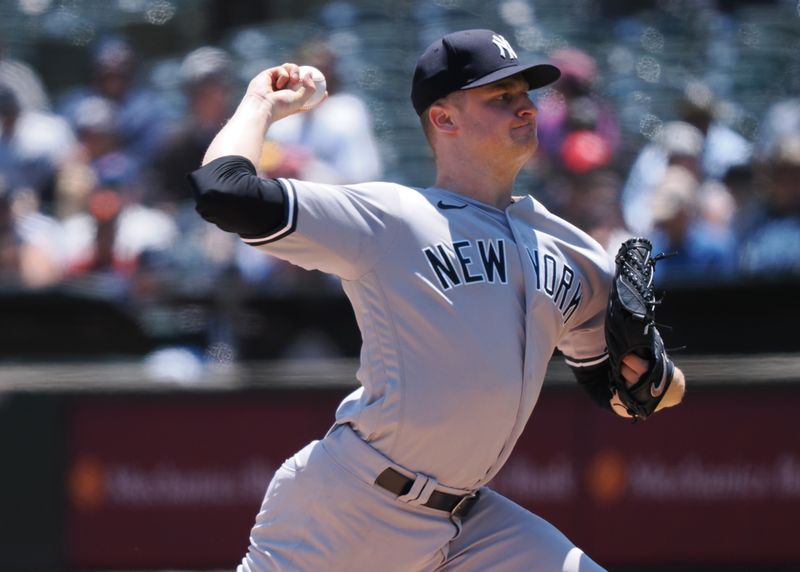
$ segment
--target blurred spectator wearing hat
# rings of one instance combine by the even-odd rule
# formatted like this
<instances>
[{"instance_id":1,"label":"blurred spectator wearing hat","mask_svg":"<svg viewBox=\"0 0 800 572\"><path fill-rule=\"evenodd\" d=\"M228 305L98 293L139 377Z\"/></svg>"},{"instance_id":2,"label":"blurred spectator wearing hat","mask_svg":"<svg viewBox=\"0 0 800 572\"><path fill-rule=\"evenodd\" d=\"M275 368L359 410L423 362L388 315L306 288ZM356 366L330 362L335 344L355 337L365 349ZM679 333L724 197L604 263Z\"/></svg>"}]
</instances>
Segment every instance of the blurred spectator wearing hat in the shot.
<instances>
[{"instance_id":1,"label":"blurred spectator wearing hat","mask_svg":"<svg viewBox=\"0 0 800 572\"><path fill-rule=\"evenodd\" d=\"M89 194L97 187L112 188L125 195L128 201L138 201L141 197L141 163L122 147L118 122L118 106L114 101L100 96L88 96L76 104L73 117L77 138L76 144L70 149L68 160L63 163L57 177L55 211L60 220L87 210Z\"/></svg>"},{"instance_id":2,"label":"blurred spectator wearing hat","mask_svg":"<svg viewBox=\"0 0 800 572\"><path fill-rule=\"evenodd\" d=\"M721 103L708 86L701 82L693 81L688 83L677 101L677 111L679 119L696 127L703 133L704 141L700 160L703 177L722 181L731 168L749 164L753 154L752 144L725 124L720 117Z\"/></svg>"},{"instance_id":3,"label":"blurred spectator wearing hat","mask_svg":"<svg viewBox=\"0 0 800 572\"><path fill-rule=\"evenodd\" d=\"M774 156L776 148L785 138L794 134L800 133L800 96L775 102L769 107L759 126L756 144L756 160L761 161L769 161L770 157Z\"/></svg>"},{"instance_id":4,"label":"blurred spectator wearing hat","mask_svg":"<svg viewBox=\"0 0 800 572\"><path fill-rule=\"evenodd\" d=\"M726 178L738 168L749 168L752 155L752 144L717 119L719 103L708 88L702 83L690 82L676 103L679 120L666 123L654 139L641 150L631 168L623 192L623 209L627 223L636 233L647 234L651 227L651 217L649 211L649 198L663 177L668 167L676 162L689 166L700 180L711 180L725 182Z\"/></svg>"},{"instance_id":5,"label":"blurred spectator wearing hat","mask_svg":"<svg viewBox=\"0 0 800 572\"><path fill-rule=\"evenodd\" d=\"M64 230L62 242L66 251L66 279L90 280L98 291L113 297L126 296L131 285L130 279L138 269L141 258L149 252L165 252L176 240L177 230L172 216L142 204L141 166L138 159L121 146L122 135L118 121L118 105L114 100L92 94L76 103L73 119L77 128L78 143L72 150L71 159L59 173L57 212L62 220Z\"/></svg>"},{"instance_id":6,"label":"blurred spectator wearing hat","mask_svg":"<svg viewBox=\"0 0 800 572\"><path fill-rule=\"evenodd\" d=\"M293 115L275 124L270 130L269 136L270 143L265 148L261 169L271 176L290 176L318 182L339 183L355 183L379 179L382 174L382 164L367 108L363 100L355 94L346 92L342 88L336 65L337 56L326 42L312 42L302 48L296 59L300 64L316 66L326 77L329 96L326 101L308 112Z\"/></svg>"},{"instance_id":7,"label":"blurred spectator wearing hat","mask_svg":"<svg viewBox=\"0 0 800 572\"><path fill-rule=\"evenodd\" d=\"M302 65L310 65L319 69L326 77L328 98L321 104L307 112L292 115L271 126L258 169L262 174L272 177L294 177L312 181L339 184L358 183L382 178L383 166L367 106L360 96L343 90L338 73L336 54L326 41L312 41L302 47L295 59ZM247 282L256 283L275 292L305 291L342 293L339 280L330 275L304 269L246 247L240 241L237 247L236 265L241 277Z\"/></svg>"},{"instance_id":8,"label":"blurred spectator wearing hat","mask_svg":"<svg viewBox=\"0 0 800 572\"><path fill-rule=\"evenodd\" d=\"M580 226L579 220L587 214L581 204L586 193L584 188L595 184L594 172L606 173L614 167L620 136L619 126L611 106L597 91L598 75L595 60L583 51L571 48L554 51L549 62L561 69L562 77L543 93L536 102L541 112L537 117L537 126L540 136L540 148L527 167L529 174L534 178L537 198L553 212Z\"/></svg>"},{"instance_id":9,"label":"blurred spectator wearing hat","mask_svg":"<svg viewBox=\"0 0 800 572\"><path fill-rule=\"evenodd\" d=\"M728 226L711 224L701 216L703 190L695 172L685 166L674 164L669 167L650 199L650 209L654 228L651 235L655 252L674 252L675 256L666 258L659 263L659 276L667 281L678 281L728 278L734 275L736 268L736 243L733 234Z\"/></svg>"},{"instance_id":10,"label":"blurred spectator wearing hat","mask_svg":"<svg viewBox=\"0 0 800 572\"><path fill-rule=\"evenodd\" d=\"M121 146L144 165L150 164L160 151L169 123L169 114L158 96L149 90L136 84L137 59L133 48L124 38L111 37L100 40L90 52L91 78L90 85L77 88L66 94L58 110L74 126L78 125L76 115L81 103L89 98L101 97L112 101L117 107L115 121L119 128Z\"/></svg>"},{"instance_id":11,"label":"blurred spectator wearing hat","mask_svg":"<svg viewBox=\"0 0 800 572\"><path fill-rule=\"evenodd\" d=\"M618 122L611 106L597 91L598 73L595 60L585 52L574 48L555 50L549 58L550 62L561 70L561 78L552 86L552 90L541 103L546 110L537 117L537 128L540 134L540 149L551 161L564 162L567 169L585 171L597 162L607 164L619 146L620 132Z\"/></svg>"},{"instance_id":12,"label":"blurred spectator wearing hat","mask_svg":"<svg viewBox=\"0 0 800 572\"><path fill-rule=\"evenodd\" d=\"M645 235L651 231L653 223L653 215L651 211L652 197L671 165L679 165L687 169L699 180L702 176L700 161L704 140L703 133L693 125L682 121L673 121L665 124L650 143L641 150L629 173L622 192L622 209L627 224L636 234Z\"/></svg>"},{"instance_id":13,"label":"blurred spectator wearing hat","mask_svg":"<svg viewBox=\"0 0 800 572\"><path fill-rule=\"evenodd\" d=\"M215 46L205 45L193 50L183 58L180 68L180 84L186 103L186 114L172 126L162 152L154 165L153 176L144 202L172 216L178 230L175 241L158 262L167 265L172 272L180 273L184 281L188 276L193 287L199 291L212 291L222 278L231 277L259 281L270 263L266 254L249 248L231 235L201 221L196 214L187 175L199 166L211 141L230 116L237 102L233 96L235 84L233 59L228 52ZM161 270L157 273L161 279L168 273ZM245 267L238 261L245 256Z\"/></svg>"},{"instance_id":14,"label":"blurred spectator wearing hat","mask_svg":"<svg viewBox=\"0 0 800 572\"><path fill-rule=\"evenodd\" d=\"M192 199L185 175L200 166L204 154L215 134L230 116L236 103L233 99L233 62L227 51L211 46L203 46L192 51L183 60L180 68L181 84L187 103L187 114L173 126L166 138L164 148L154 164L155 178L151 194L147 198L148 202L172 211L179 204Z\"/></svg>"},{"instance_id":15,"label":"blurred spectator wearing hat","mask_svg":"<svg viewBox=\"0 0 800 572\"><path fill-rule=\"evenodd\" d=\"M785 136L778 141L766 158L761 170L761 185L760 206L753 228L746 236L741 250L742 254L741 259L742 270L749 273L768 271L772 273L800 273L800 179L800 133L796 132Z\"/></svg>"},{"instance_id":16,"label":"blurred spectator wearing hat","mask_svg":"<svg viewBox=\"0 0 800 572\"><path fill-rule=\"evenodd\" d=\"M48 206L52 199L54 179L57 168L65 160L67 152L75 140L69 125L59 117L46 112L24 109L15 92L10 86L0 83L0 191L13 195L20 193L31 193L37 202L36 209L42 202Z\"/></svg>"}]
</instances>

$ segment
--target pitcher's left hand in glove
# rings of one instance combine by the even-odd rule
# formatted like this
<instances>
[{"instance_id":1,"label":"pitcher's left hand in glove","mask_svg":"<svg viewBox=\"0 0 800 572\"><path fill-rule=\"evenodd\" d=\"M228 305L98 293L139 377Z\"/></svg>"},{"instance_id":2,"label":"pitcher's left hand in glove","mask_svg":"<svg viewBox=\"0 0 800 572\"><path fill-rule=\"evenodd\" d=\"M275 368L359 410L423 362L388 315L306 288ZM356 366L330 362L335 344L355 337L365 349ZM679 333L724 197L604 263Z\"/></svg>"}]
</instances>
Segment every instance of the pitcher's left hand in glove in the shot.
<instances>
[{"instance_id":1,"label":"pitcher's left hand in glove","mask_svg":"<svg viewBox=\"0 0 800 572\"><path fill-rule=\"evenodd\" d=\"M610 376L611 392L616 395L611 404L624 406L627 416L644 420L656 410L670 388L676 370L665 350L661 336L655 324L655 309L656 301L653 289L653 277L655 264L660 257L652 257L652 244L645 238L633 238L622 244L615 259L616 271L610 294L605 324L606 343L611 367ZM683 392L681 387L679 401Z\"/></svg>"}]
</instances>

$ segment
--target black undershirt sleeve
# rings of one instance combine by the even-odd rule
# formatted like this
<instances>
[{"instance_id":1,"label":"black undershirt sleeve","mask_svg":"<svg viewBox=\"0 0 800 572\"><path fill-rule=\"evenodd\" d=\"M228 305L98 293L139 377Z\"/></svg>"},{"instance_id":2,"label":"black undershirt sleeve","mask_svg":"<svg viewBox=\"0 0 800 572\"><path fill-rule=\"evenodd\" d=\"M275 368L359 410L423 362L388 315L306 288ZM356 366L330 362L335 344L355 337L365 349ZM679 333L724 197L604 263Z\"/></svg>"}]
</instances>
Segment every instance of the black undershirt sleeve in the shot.
<instances>
[{"instance_id":1,"label":"black undershirt sleeve","mask_svg":"<svg viewBox=\"0 0 800 572\"><path fill-rule=\"evenodd\" d=\"M612 409L610 402L612 395L609 383L610 362L606 360L597 365L585 367L571 367L572 371L581 387L597 405L611 411Z\"/></svg>"},{"instance_id":2,"label":"black undershirt sleeve","mask_svg":"<svg viewBox=\"0 0 800 572\"><path fill-rule=\"evenodd\" d=\"M205 219L225 231L239 234L242 238L259 238L271 234L286 224L287 212L285 195L281 185L276 179L263 179L258 176L255 168L249 160L240 156L225 156L212 161L188 175L196 203L196 211Z\"/></svg>"}]
</instances>

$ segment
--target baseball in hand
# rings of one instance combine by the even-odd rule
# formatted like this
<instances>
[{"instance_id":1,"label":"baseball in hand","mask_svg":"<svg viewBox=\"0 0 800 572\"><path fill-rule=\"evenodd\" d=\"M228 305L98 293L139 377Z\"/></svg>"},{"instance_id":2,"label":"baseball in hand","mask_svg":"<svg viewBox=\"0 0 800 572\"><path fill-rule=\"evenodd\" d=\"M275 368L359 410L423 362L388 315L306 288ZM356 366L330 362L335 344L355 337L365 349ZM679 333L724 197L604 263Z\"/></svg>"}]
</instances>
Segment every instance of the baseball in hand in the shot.
<instances>
[{"instance_id":1,"label":"baseball in hand","mask_svg":"<svg viewBox=\"0 0 800 572\"><path fill-rule=\"evenodd\" d=\"M311 75L315 86L315 91L309 100L305 102L301 109L305 111L311 109L321 102L326 92L326 80L324 74L318 69L312 66L304 65L299 67L300 76L303 78L308 75Z\"/></svg>"}]
</instances>

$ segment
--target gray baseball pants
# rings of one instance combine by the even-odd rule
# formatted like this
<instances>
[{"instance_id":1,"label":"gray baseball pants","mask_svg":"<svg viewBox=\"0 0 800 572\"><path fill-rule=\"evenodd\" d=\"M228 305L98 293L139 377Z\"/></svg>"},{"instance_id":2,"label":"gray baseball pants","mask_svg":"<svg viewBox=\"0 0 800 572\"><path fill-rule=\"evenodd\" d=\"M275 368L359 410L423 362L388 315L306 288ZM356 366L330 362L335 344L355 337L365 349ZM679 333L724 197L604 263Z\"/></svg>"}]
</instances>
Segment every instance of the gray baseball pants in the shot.
<instances>
[{"instance_id":1,"label":"gray baseball pants","mask_svg":"<svg viewBox=\"0 0 800 572\"><path fill-rule=\"evenodd\" d=\"M603 570L552 525L487 487L482 488L480 498L466 518L450 517L447 513L419 505L419 500L400 498L374 484L377 476L388 467L399 468L362 440L348 426L338 426L320 441L313 441L281 466L270 483L250 537L251 545L237 572L378 572L523 572L594 572ZM437 489L457 494L465 492L436 485Z\"/></svg>"}]
</instances>

